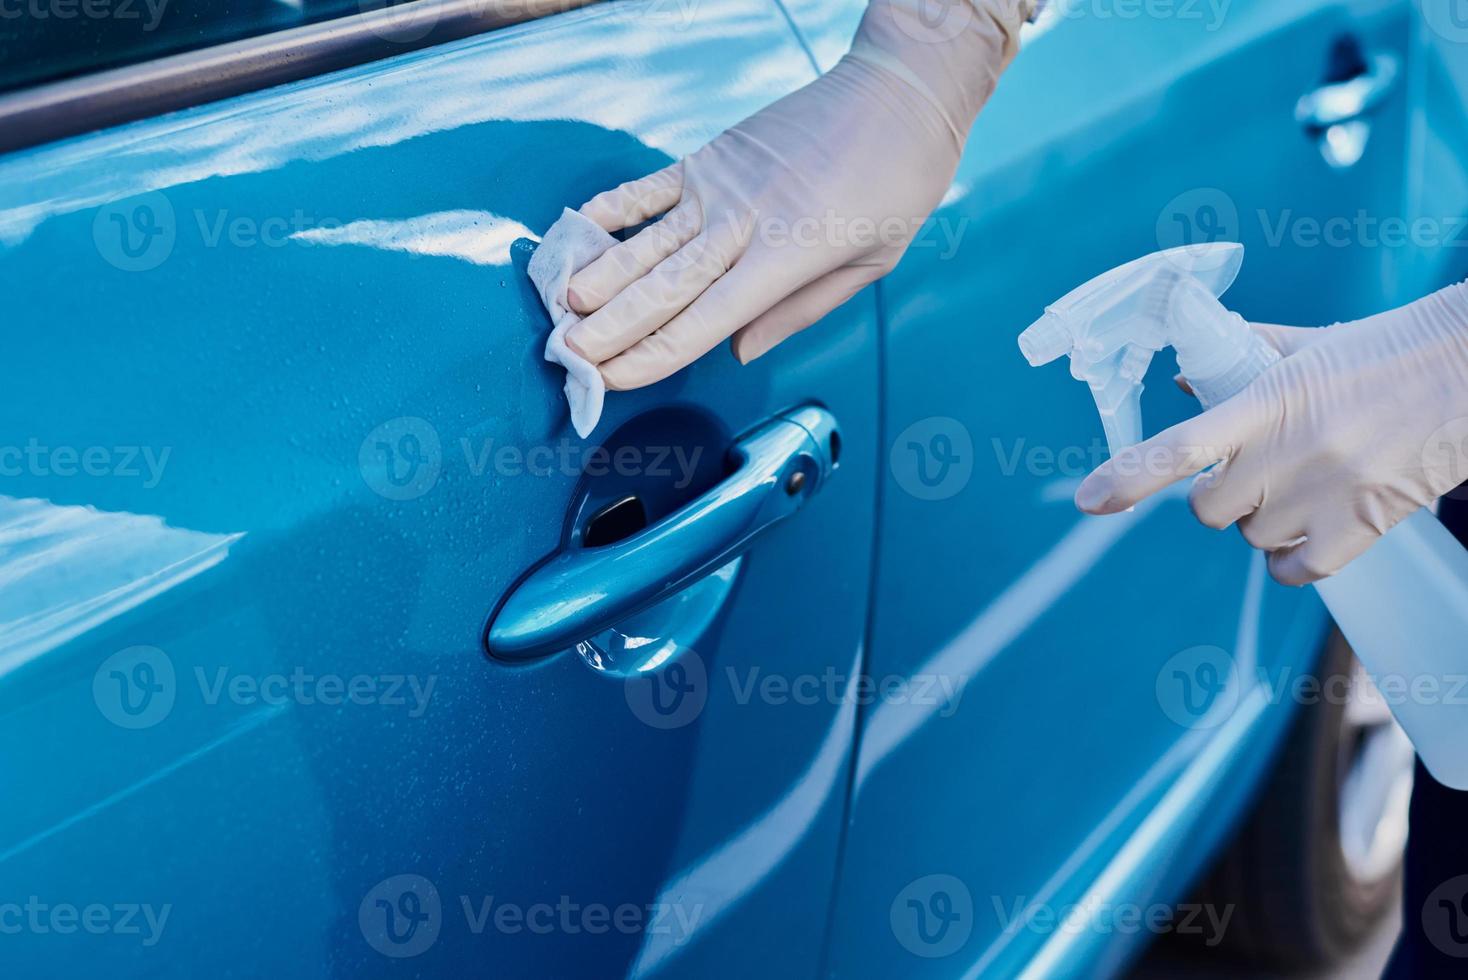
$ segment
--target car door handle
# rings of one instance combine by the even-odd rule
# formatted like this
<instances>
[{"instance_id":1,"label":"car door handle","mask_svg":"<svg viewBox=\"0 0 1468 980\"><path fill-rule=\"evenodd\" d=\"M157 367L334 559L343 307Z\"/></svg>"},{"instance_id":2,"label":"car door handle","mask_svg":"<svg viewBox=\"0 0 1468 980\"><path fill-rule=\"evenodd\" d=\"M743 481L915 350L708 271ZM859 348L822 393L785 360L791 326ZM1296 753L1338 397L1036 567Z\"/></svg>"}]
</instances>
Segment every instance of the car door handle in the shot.
<instances>
[{"instance_id":1,"label":"car door handle","mask_svg":"<svg viewBox=\"0 0 1468 980\"><path fill-rule=\"evenodd\" d=\"M584 547L578 534L570 534L561 549L520 579L492 619L485 636L489 652L503 659L526 660L565 650L691 585L741 555L760 534L792 515L823 487L836 466L840 443L835 418L824 408L807 406L769 420L733 444L729 454L732 471L727 478L672 514L620 540L596 547Z\"/></svg>"},{"instance_id":2,"label":"car door handle","mask_svg":"<svg viewBox=\"0 0 1468 980\"><path fill-rule=\"evenodd\" d=\"M1388 98L1396 86L1400 75L1400 61L1394 54L1381 53L1371 57L1366 71L1350 79L1325 85L1302 97L1296 106L1296 119L1299 124L1311 130L1322 130L1360 118L1376 108Z\"/></svg>"}]
</instances>

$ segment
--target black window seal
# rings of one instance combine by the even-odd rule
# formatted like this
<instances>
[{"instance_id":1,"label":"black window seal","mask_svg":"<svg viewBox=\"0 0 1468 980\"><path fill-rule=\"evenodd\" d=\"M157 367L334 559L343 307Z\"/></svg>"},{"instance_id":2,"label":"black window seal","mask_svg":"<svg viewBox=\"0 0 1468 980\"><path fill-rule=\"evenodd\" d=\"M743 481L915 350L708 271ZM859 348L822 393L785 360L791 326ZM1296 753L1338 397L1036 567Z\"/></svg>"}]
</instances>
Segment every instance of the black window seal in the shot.
<instances>
[{"instance_id":1,"label":"black window seal","mask_svg":"<svg viewBox=\"0 0 1468 980\"><path fill-rule=\"evenodd\" d=\"M287 83L590 5L599 0L413 0L407 3L293 28L0 95L0 154L14 151Z\"/></svg>"}]
</instances>

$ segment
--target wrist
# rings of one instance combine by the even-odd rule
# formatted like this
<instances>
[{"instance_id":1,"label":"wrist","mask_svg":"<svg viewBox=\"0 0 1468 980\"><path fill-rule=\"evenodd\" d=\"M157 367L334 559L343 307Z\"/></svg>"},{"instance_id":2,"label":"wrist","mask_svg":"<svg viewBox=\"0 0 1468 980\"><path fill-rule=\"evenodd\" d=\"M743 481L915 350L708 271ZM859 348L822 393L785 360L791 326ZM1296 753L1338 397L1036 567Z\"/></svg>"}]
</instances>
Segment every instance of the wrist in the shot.
<instances>
[{"instance_id":1,"label":"wrist","mask_svg":"<svg viewBox=\"0 0 1468 980\"><path fill-rule=\"evenodd\" d=\"M848 55L886 72L923 97L944 119L960 147L976 117L997 86L998 79L1018 51L1021 25L1034 14L1043 0L871 0Z\"/></svg>"}]
</instances>

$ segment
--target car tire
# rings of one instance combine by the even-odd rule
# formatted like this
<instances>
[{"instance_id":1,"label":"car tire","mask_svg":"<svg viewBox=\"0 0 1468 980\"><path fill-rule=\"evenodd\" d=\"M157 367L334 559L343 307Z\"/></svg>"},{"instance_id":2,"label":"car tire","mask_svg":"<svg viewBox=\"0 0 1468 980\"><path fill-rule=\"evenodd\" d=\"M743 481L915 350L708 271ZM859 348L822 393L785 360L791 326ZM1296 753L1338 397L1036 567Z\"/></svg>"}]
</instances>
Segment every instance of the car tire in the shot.
<instances>
[{"instance_id":1,"label":"car tire","mask_svg":"<svg viewBox=\"0 0 1468 980\"><path fill-rule=\"evenodd\" d=\"M1218 949L1254 966L1289 970L1333 964L1348 956L1390 916L1399 893L1413 761L1412 749L1343 637L1332 628L1316 675L1325 694L1301 706L1256 808L1202 888L1202 901L1234 909Z\"/></svg>"}]
</instances>

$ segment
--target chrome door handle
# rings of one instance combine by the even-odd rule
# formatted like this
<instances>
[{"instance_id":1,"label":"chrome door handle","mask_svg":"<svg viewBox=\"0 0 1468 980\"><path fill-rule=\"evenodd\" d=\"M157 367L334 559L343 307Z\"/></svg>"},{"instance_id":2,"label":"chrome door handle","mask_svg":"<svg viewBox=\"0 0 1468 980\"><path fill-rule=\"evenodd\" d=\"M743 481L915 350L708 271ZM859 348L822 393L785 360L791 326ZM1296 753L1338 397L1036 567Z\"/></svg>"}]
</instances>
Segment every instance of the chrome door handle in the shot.
<instances>
[{"instance_id":1,"label":"chrome door handle","mask_svg":"<svg viewBox=\"0 0 1468 980\"><path fill-rule=\"evenodd\" d=\"M1399 79L1401 71L1400 60L1396 55L1383 53L1373 56L1366 71L1349 80L1325 85L1301 98L1296 107L1296 119L1299 124L1311 130L1322 130L1357 119L1375 109L1391 95Z\"/></svg>"},{"instance_id":2,"label":"chrome door handle","mask_svg":"<svg viewBox=\"0 0 1468 980\"><path fill-rule=\"evenodd\" d=\"M531 659L564 650L685 589L742 554L758 535L796 512L825 484L835 467L840 442L834 417L823 408L808 405L772 419L736 442L729 453L735 468L726 479L672 514L618 541L587 548L576 534L569 537L560 550L525 576L513 589L487 627L486 644L492 655L511 660Z\"/></svg>"}]
</instances>

